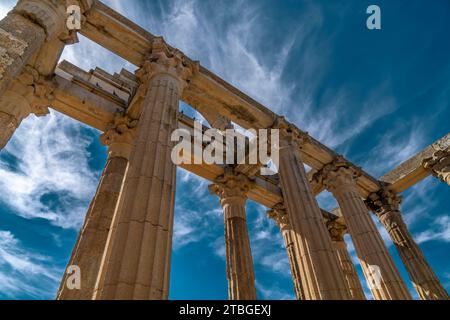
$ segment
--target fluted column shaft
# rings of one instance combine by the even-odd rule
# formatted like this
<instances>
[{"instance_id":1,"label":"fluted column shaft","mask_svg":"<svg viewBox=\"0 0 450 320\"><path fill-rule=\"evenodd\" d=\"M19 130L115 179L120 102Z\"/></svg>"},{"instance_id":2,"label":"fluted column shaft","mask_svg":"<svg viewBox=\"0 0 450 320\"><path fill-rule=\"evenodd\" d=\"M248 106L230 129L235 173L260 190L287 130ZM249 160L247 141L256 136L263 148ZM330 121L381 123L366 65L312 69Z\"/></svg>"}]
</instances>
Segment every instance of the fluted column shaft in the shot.
<instances>
[{"instance_id":1,"label":"fluted column shaft","mask_svg":"<svg viewBox=\"0 0 450 320\"><path fill-rule=\"evenodd\" d=\"M353 300L365 300L366 298L361 284L354 265L347 248L347 245L344 239L344 236L347 231L347 227L343 224L336 220L326 222L332 240L333 246L337 255L338 259L346 281L346 284L349 294Z\"/></svg>"},{"instance_id":2,"label":"fluted column shaft","mask_svg":"<svg viewBox=\"0 0 450 320\"><path fill-rule=\"evenodd\" d=\"M63 300L88 300L92 299L97 278L99 274L102 259L106 246L107 240L126 170L133 141L133 128L135 124L131 122L125 117L116 117L115 123L101 137L102 143L109 146L108 158L99 183L97 190L86 215L84 223L71 256L68 266L79 266L81 275L81 289L70 289L66 284L69 274L66 272L62 280L58 294L56 299Z\"/></svg>"},{"instance_id":3,"label":"fluted column shaft","mask_svg":"<svg viewBox=\"0 0 450 320\"><path fill-rule=\"evenodd\" d=\"M344 274L348 289L353 300L365 300L366 298L354 265L348 251L347 246L344 240L338 241L333 241L333 245L336 251L340 265Z\"/></svg>"},{"instance_id":4,"label":"fluted column shaft","mask_svg":"<svg viewBox=\"0 0 450 320\"><path fill-rule=\"evenodd\" d=\"M95 196L90 206L86 216L85 221L68 265L71 266L75 265L80 267L81 275L81 289L68 289L66 285L67 272L63 278L58 295L57 299L62 300L88 300L92 298L94 289L98 274L101 261L105 247L113 216L126 168L127 162L125 158L114 157L108 159L104 170Z\"/></svg>"},{"instance_id":5,"label":"fluted column shaft","mask_svg":"<svg viewBox=\"0 0 450 320\"><path fill-rule=\"evenodd\" d=\"M377 216L385 227L397 249L415 289L422 300L445 300L449 299L448 294L431 268L421 250L414 240L405 223L399 210L401 199L398 195L386 189L382 189L381 191L371 194L366 201L367 205Z\"/></svg>"},{"instance_id":6,"label":"fluted column shaft","mask_svg":"<svg viewBox=\"0 0 450 320\"><path fill-rule=\"evenodd\" d=\"M346 223L362 267L365 276L370 285L374 279L374 268L380 268L381 277L379 285L371 285L371 289L373 297L378 300L392 300L411 299L409 292L393 262L393 261L383 240L369 214L368 210L357 189L355 178L355 172L349 168L341 167L333 171L328 172L324 182L329 191L331 191L337 200Z\"/></svg>"},{"instance_id":7,"label":"fluted column shaft","mask_svg":"<svg viewBox=\"0 0 450 320\"><path fill-rule=\"evenodd\" d=\"M145 97L142 105L135 143L131 153L129 163L103 260L93 299L167 299L168 295L172 241L176 168L171 159L172 142L170 137L177 124L176 114L178 110L180 95L184 85L184 78L187 68L179 55L172 55L160 37L153 42L152 56L138 74L147 89L142 91Z\"/></svg>"},{"instance_id":8,"label":"fluted column shaft","mask_svg":"<svg viewBox=\"0 0 450 320\"><path fill-rule=\"evenodd\" d=\"M301 276L301 268L299 264L302 261L298 255L298 251L296 248L295 235L289 222L289 219L286 211L284 207L282 208L275 208L269 211L268 212L268 216L273 219L274 219L280 229L284 242L290 266L291 274L293 282L294 287L294 291L298 300L305 300L305 295L304 291L302 287Z\"/></svg>"},{"instance_id":9,"label":"fluted column shaft","mask_svg":"<svg viewBox=\"0 0 450 320\"><path fill-rule=\"evenodd\" d=\"M224 228L226 251L227 273L229 297L230 300L255 300L256 296L255 279L253 265L253 261L248 233L245 209L246 195L248 188L248 183L244 176L226 175L218 179L217 184L210 186L210 191L219 195L224 215Z\"/></svg>"},{"instance_id":10,"label":"fluted column shaft","mask_svg":"<svg viewBox=\"0 0 450 320\"><path fill-rule=\"evenodd\" d=\"M293 247L296 252L295 256L299 259L298 265L301 271L301 282L306 299L316 300L337 299L349 299L345 284L344 278L332 246L331 240L323 220L321 211L311 190L299 152L303 137L296 138L290 128L280 124L280 138L279 173L281 181L284 203L286 207L293 232Z\"/></svg>"}]
</instances>

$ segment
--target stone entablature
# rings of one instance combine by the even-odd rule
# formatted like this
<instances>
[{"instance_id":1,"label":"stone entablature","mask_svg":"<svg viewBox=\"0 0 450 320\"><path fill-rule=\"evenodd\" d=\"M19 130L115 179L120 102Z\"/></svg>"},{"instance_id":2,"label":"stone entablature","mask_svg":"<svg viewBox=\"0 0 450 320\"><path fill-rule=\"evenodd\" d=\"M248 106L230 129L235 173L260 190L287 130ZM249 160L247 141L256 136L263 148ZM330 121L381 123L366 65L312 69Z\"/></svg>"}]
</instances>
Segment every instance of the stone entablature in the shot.
<instances>
[{"instance_id":1,"label":"stone entablature","mask_svg":"<svg viewBox=\"0 0 450 320\"><path fill-rule=\"evenodd\" d=\"M440 150L436 152L429 158L423 160L423 164L424 168L431 171L432 175L438 178L442 181L450 185L450 146L444 150Z\"/></svg>"}]
</instances>

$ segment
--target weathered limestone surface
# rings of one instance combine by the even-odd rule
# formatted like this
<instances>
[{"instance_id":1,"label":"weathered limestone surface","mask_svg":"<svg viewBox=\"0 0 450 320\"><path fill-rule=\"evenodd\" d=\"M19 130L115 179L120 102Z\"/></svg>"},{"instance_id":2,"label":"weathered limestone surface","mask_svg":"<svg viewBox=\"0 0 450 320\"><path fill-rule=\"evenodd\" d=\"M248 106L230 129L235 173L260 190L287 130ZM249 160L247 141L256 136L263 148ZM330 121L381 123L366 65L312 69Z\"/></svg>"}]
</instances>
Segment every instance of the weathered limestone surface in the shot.
<instances>
[{"instance_id":1,"label":"weathered limestone surface","mask_svg":"<svg viewBox=\"0 0 450 320\"><path fill-rule=\"evenodd\" d=\"M431 171L432 175L436 177L442 181L450 185L450 146L446 149L437 151L430 158L424 159L423 164L424 168Z\"/></svg>"},{"instance_id":2,"label":"weathered limestone surface","mask_svg":"<svg viewBox=\"0 0 450 320\"><path fill-rule=\"evenodd\" d=\"M253 261L248 233L246 216L245 211L246 193L250 187L250 183L246 177L242 175L237 175L227 170L224 176L218 178L215 184L209 186L210 192L217 194L220 198L220 202L223 208L224 218L225 234L227 273L230 300L256 300L256 295L255 280L253 266Z\"/></svg>"},{"instance_id":3,"label":"weathered limestone surface","mask_svg":"<svg viewBox=\"0 0 450 320\"><path fill-rule=\"evenodd\" d=\"M412 299L400 275L395 266L386 246L369 214L368 210L361 197L357 189L355 178L357 174L355 170L346 166L346 162L338 158L332 163L324 167L316 176L334 196L337 200L346 223L366 278L369 283L373 283L373 266L380 267L381 277L380 287L372 286L371 290L374 298L380 300Z\"/></svg>"},{"instance_id":4,"label":"weathered limestone surface","mask_svg":"<svg viewBox=\"0 0 450 320\"><path fill-rule=\"evenodd\" d=\"M38 92L42 89L43 78L52 74L66 42L70 32L66 27L66 11L67 5L66 1L36 0L20 0L14 9L0 23L0 150L5 146L22 120L31 113L41 116L42 112L35 112L33 102L29 100L33 93L41 98L47 93ZM85 11L92 4L84 0L80 2L72 1L82 6Z\"/></svg>"},{"instance_id":5,"label":"weathered limestone surface","mask_svg":"<svg viewBox=\"0 0 450 320\"><path fill-rule=\"evenodd\" d=\"M10 86L12 81L21 74L23 69L33 55L37 55L47 40L47 47L52 50L44 50L39 58L38 71L45 73L45 69L46 61L52 60L51 54L58 54L58 50L51 48L53 45L62 46L54 41L60 38L66 40L68 32L66 25L66 12L68 3L64 0L19 0L13 11L8 14L0 23L0 97ZM83 0L84 1L71 1L75 4L78 4L84 12L91 6L92 2ZM50 65L56 65L56 61L50 61ZM50 56L47 55L51 52Z\"/></svg>"},{"instance_id":6,"label":"weathered limestone surface","mask_svg":"<svg viewBox=\"0 0 450 320\"><path fill-rule=\"evenodd\" d=\"M19 76L26 64L33 54L37 52L44 42L46 37L45 30L39 25L21 15L16 12L12 12L0 22L0 97L10 87L12 80Z\"/></svg>"},{"instance_id":7,"label":"weathered limestone surface","mask_svg":"<svg viewBox=\"0 0 450 320\"><path fill-rule=\"evenodd\" d=\"M52 98L53 84L44 78L32 67L26 67L24 71L12 85L0 98L0 150L5 146L18 126L20 125L21 121L31 113L37 116L42 116L48 114L48 108L51 103Z\"/></svg>"},{"instance_id":8,"label":"weathered limestone surface","mask_svg":"<svg viewBox=\"0 0 450 320\"><path fill-rule=\"evenodd\" d=\"M175 189L175 166L171 160L171 151L174 143L170 141L170 136L177 124L177 113L180 95L187 79L194 70L193 66L185 65L182 54L178 52L173 53L168 50L161 41L155 40L149 61L138 74L143 84L137 94L144 96L137 132L136 141L132 150L128 167L102 264L94 295L94 299L164 299L168 298L170 262L173 227L174 193Z\"/></svg>"},{"instance_id":9,"label":"weathered limestone surface","mask_svg":"<svg viewBox=\"0 0 450 320\"><path fill-rule=\"evenodd\" d=\"M81 272L81 287L79 290L75 289L69 289L66 284L68 274L66 273L62 280L58 294L57 299L62 300L88 300L92 299L97 278L99 274L101 261L104 253L109 232L122 185L128 162L129 155L132 147L134 131L137 122L132 120L119 114L104 135L100 136L103 144L108 146L109 151L108 155L108 159L95 195L87 212L84 224L81 230L68 265L69 266L75 265L79 267Z\"/></svg>"},{"instance_id":10,"label":"weathered limestone surface","mask_svg":"<svg viewBox=\"0 0 450 320\"><path fill-rule=\"evenodd\" d=\"M301 274L301 269L300 265L302 261L301 258L298 254L299 250L295 241L296 239L295 235L289 222L289 218L285 208L283 204L279 204L275 206L275 207L268 211L268 216L274 220L280 229L281 233L282 234L290 265L292 280L293 278L294 289L296 296L298 300L305 300L305 295L304 291L302 287Z\"/></svg>"},{"instance_id":11,"label":"weathered limestone surface","mask_svg":"<svg viewBox=\"0 0 450 320\"><path fill-rule=\"evenodd\" d=\"M426 260L421 250L414 240L405 223L399 210L401 199L394 193L387 190L382 191L371 195L366 201L368 206L377 216L384 225L397 249L412 282L420 298L424 300L442 300L449 299L448 294Z\"/></svg>"},{"instance_id":12,"label":"weathered limestone surface","mask_svg":"<svg viewBox=\"0 0 450 320\"><path fill-rule=\"evenodd\" d=\"M333 245L336 251L341 268L344 274L348 290L350 295L353 300L365 300L366 298L354 265L352 260L347 249L347 245L344 239L344 235L347 231L346 226L340 223L336 220L332 220L327 222L327 227L330 233L332 239Z\"/></svg>"},{"instance_id":13,"label":"weathered limestone surface","mask_svg":"<svg viewBox=\"0 0 450 320\"><path fill-rule=\"evenodd\" d=\"M305 136L289 127L281 117L276 124L280 131L280 156L279 171L284 201L292 227L295 246L296 256L300 257L301 281L305 299L315 299L319 300L330 299L349 299L344 278L332 246L331 239L324 223L321 211L311 191L300 155L299 150Z\"/></svg>"}]
</instances>

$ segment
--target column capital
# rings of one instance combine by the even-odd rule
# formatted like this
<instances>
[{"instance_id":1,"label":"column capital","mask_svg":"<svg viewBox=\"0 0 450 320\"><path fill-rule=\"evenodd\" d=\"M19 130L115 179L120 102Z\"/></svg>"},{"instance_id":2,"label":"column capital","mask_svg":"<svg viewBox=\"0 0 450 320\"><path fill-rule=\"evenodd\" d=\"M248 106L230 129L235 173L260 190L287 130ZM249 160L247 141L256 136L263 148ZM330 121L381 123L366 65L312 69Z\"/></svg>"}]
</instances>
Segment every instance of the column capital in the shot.
<instances>
[{"instance_id":1,"label":"column capital","mask_svg":"<svg viewBox=\"0 0 450 320\"><path fill-rule=\"evenodd\" d=\"M152 42L152 47L143 65L136 73L137 76L141 83L149 83L154 77L164 75L174 78L178 85L180 92L189 84L190 80L199 70L199 61L191 61L184 53L177 49L174 49L168 46L162 37L155 37Z\"/></svg>"},{"instance_id":2,"label":"column capital","mask_svg":"<svg viewBox=\"0 0 450 320\"><path fill-rule=\"evenodd\" d=\"M445 149L436 151L432 156L423 160L422 164L424 168L431 171L432 175L444 182L450 185L450 146Z\"/></svg>"},{"instance_id":3,"label":"column capital","mask_svg":"<svg viewBox=\"0 0 450 320\"><path fill-rule=\"evenodd\" d=\"M338 221L338 219L331 219L333 220L328 220L326 223L327 228L333 241L337 242L344 241L344 235L348 232L347 227L346 225Z\"/></svg>"},{"instance_id":4,"label":"column capital","mask_svg":"<svg viewBox=\"0 0 450 320\"><path fill-rule=\"evenodd\" d=\"M23 73L19 76L18 80L28 87L29 94L26 96L30 103L31 112L37 116L43 116L49 113L49 109L54 99L53 91L54 92L56 86L54 82L50 79L41 75L34 67L26 66Z\"/></svg>"},{"instance_id":5,"label":"column capital","mask_svg":"<svg viewBox=\"0 0 450 320\"><path fill-rule=\"evenodd\" d=\"M284 205L285 204L279 203L274 206L274 207L267 211L267 216L275 221L278 226L282 232L291 230L292 228L290 224L289 217L287 213L287 211Z\"/></svg>"},{"instance_id":6,"label":"column capital","mask_svg":"<svg viewBox=\"0 0 450 320\"><path fill-rule=\"evenodd\" d=\"M393 191L385 187L383 187L378 191L370 194L365 201L367 207L379 217L384 214L388 212L395 211L399 211L399 207L402 201L402 197Z\"/></svg>"},{"instance_id":7,"label":"column capital","mask_svg":"<svg viewBox=\"0 0 450 320\"><path fill-rule=\"evenodd\" d=\"M275 120L271 128L272 129L279 129L280 145L281 149L291 145L295 145L300 148L306 143L310 141L310 137L308 133L303 131L299 129L293 124L287 121L284 116L278 116Z\"/></svg>"},{"instance_id":8,"label":"column capital","mask_svg":"<svg viewBox=\"0 0 450 320\"><path fill-rule=\"evenodd\" d=\"M324 167L314 174L312 180L317 183L322 184L326 187L328 191L333 192L342 188L349 187L355 187L356 183L356 178L358 178L361 174L359 170L341 156L337 156L333 161L325 165Z\"/></svg>"},{"instance_id":9,"label":"column capital","mask_svg":"<svg viewBox=\"0 0 450 320\"><path fill-rule=\"evenodd\" d=\"M9 90L1 98L3 109L3 111L21 119L32 113L38 116L46 116L49 112L49 108L51 105L54 98L53 93L55 86L53 81L39 74L37 70L30 66L26 66L21 74L12 84Z\"/></svg>"},{"instance_id":10,"label":"column capital","mask_svg":"<svg viewBox=\"0 0 450 320\"><path fill-rule=\"evenodd\" d=\"M109 152L109 157L121 157L126 159L130 159L129 158L133 144L134 138L136 134L136 128L139 120L134 120L127 116L120 113L116 115L113 121L109 123L104 133L100 136L100 140L103 145L108 146Z\"/></svg>"},{"instance_id":11,"label":"column capital","mask_svg":"<svg viewBox=\"0 0 450 320\"><path fill-rule=\"evenodd\" d=\"M221 205L223 206L231 204L244 204L247 198L247 193L251 187L251 180L246 176L242 174L235 174L231 168L226 168L224 175L221 176L216 179L214 184L209 185L208 190L209 188L210 193L218 195L220 197Z\"/></svg>"}]
</instances>

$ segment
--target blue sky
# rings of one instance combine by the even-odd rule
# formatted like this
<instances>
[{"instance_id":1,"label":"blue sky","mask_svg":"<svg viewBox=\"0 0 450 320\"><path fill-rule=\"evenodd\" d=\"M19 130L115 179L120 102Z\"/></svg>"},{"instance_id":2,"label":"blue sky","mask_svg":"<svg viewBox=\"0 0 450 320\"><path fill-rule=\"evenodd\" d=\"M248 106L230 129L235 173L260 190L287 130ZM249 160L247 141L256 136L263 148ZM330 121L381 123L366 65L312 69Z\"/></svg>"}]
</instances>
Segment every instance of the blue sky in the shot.
<instances>
[{"instance_id":1,"label":"blue sky","mask_svg":"<svg viewBox=\"0 0 450 320\"><path fill-rule=\"evenodd\" d=\"M132 1L107 0L107 4L155 34L164 36L167 41L273 110L286 116L304 130L378 177L450 131L450 43L447 38L450 27L450 2L446 0L422 1L391 0L253 1L206 1L198 0ZM53 299L106 158L106 150L98 141L98 132L53 111L49 116L42 118L30 117L24 121L9 144L0 155L0 299ZM208 182L178 169L170 299L227 299L222 215L218 199L207 192ZM412 233L445 287L450 291L450 228L449 187L433 178L429 178L404 193L403 213ZM265 217L266 208L249 201L247 207L249 230L254 259L258 297L262 299L292 299L294 295L287 258L277 227ZM99 66L111 72L118 71L123 67L133 71L133 66L80 36L81 43L64 50L63 58L87 70ZM365 27L366 9L371 4L380 5L382 13L382 30L370 31ZM398 267L415 297L410 281L385 231L380 229ZM317 198L324 209L333 209L337 204L327 192ZM1 0L0 17L4 16L15 2L10 0ZM349 240L349 249L361 274L353 248ZM187 106L181 107L192 114Z\"/></svg>"}]
</instances>

